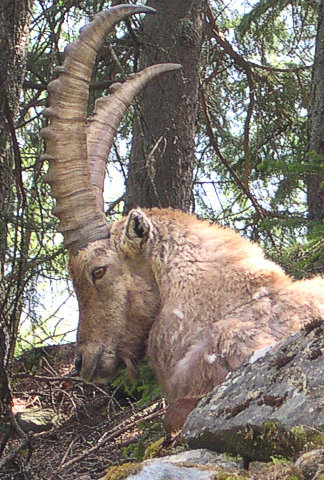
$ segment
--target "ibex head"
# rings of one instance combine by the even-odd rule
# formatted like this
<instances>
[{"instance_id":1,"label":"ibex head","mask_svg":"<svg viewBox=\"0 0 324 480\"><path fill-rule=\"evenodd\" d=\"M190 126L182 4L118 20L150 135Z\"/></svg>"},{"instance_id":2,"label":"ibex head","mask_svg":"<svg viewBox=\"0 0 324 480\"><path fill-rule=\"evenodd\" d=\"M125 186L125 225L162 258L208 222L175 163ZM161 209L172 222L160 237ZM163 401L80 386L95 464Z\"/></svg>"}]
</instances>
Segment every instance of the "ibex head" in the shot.
<instances>
[{"instance_id":1,"label":"ibex head","mask_svg":"<svg viewBox=\"0 0 324 480\"><path fill-rule=\"evenodd\" d=\"M126 109L131 103L134 97L150 79L164 72L181 68L176 64L156 65L145 69L113 90L109 96L100 98L96 103L93 115L87 122L87 111L89 83L97 52L105 36L118 21L137 13L156 13L152 8L138 5L119 5L96 15L93 21L81 30L79 38L66 48L64 65L58 68L58 78L49 84L50 104L45 112L50 120L50 126L41 131L46 143L45 159L51 164L46 179L57 202L53 213L60 219L59 231L63 233L70 260L70 271L79 303L80 317L78 332L78 350L76 365L85 381L106 382L113 377L121 364L125 364L132 376L136 375L136 362L145 354L145 343L148 331L159 306L159 299L152 272L146 257L151 228L144 213L133 210L125 220L109 226L103 211L103 192L106 163L115 133Z\"/></svg>"},{"instance_id":2,"label":"ibex head","mask_svg":"<svg viewBox=\"0 0 324 480\"><path fill-rule=\"evenodd\" d=\"M159 295L147 253L150 244L149 233L149 225L139 225L140 210L133 210L124 221L117 222L111 225L109 238L93 242L83 249L75 256L70 256L70 271L79 303L80 317L78 329L78 353L76 359L76 366L84 380L99 383L106 383L114 377L120 365L125 365L131 378L137 378L137 363L145 354L148 333L159 307Z\"/></svg>"}]
</instances>

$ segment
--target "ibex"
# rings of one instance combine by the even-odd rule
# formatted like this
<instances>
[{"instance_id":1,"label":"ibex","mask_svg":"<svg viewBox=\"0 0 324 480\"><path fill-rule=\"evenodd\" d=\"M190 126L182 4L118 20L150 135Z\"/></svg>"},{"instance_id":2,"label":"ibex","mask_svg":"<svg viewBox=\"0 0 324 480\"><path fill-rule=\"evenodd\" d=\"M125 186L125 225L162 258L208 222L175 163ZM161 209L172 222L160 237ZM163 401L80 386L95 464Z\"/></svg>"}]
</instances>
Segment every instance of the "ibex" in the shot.
<instances>
[{"instance_id":1,"label":"ibex","mask_svg":"<svg viewBox=\"0 0 324 480\"><path fill-rule=\"evenodd\" d=\"M60 219L60 227L69 255L69 267L79 304L80 318L78 327L76 365L81 377L87 382L107 383L113 379L121 365L125 365L132 378L136 375L138 362L147 354L169 401L181 409L178 418L170 416L168 426L171 430L181 425L196 401L222 381L230 370L238 366L251 352L269 345L298 330L307 322L323 317L324 281L320 279L293 282L279 266L265 258L260 248L233 231L198 220L193 216L168 209L132 210L127 217L109 225L103 212L103 189L106 161L119 123L127 107L149 79L165 71L179 69L179 64L156 65L145 69L114 89L111 94L97 101L93 116L86 122L89 82L96 55L106 33L119 21L132 14L153 12L152 8L136 5L119 5L99 14L81 32L79 39L67 47L64 65L58 69L58 78L49 84L50 106L45 110L51 124L42 133L46 141L46 158L51 165L46 179L56 200L55 215Z\"/></svg>"}]
</instances>

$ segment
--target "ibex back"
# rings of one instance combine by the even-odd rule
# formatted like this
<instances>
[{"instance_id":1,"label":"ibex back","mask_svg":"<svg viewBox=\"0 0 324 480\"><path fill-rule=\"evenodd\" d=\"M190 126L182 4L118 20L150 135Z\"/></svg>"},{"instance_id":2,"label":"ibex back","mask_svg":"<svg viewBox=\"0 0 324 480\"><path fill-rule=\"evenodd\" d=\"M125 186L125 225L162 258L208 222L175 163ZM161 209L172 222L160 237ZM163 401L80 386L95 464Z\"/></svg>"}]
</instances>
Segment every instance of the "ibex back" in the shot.
<instances>
[{"instance_id":1,"label":"ibex back","mask_svg":"<svg viewBox=\"0 0 324 480\"><path fill-rule=\"evenodd\" d=\"M306 322L323 317L324 281L320 278L294 283L280 267L265 258L260 248L244 239L232 230L210 225L184 213L170 210L132 210L127 217L108 225L103 212L103 189L105 166L115 132L127 106L149 79L165 71L179 69L179 64L157 65L144 70L113 90L109 96L97 101L94 114L90 122L86 122L88 86L95 55L107 31L119 20L134 13L153 13L149 6L121 5L98 15L82 32L79 39L68 47L64 64L59 70L59 78L50 84L51 100L47 112L52 124L43 131L47 146L45 157L51 163L47 178L57 202L55 213L58 217L70 258L70 271L79 304L80 318L78 329L76 365L82 378L88 382L107 383L113 379L121 365L125 365L131 377L137 376L137 364L147 353L170 402L179 407L176 415L169 415L168 428L172 430L181 426L187 414L201 397L222 381L230 370L238 366L250 353L273 343L302 327Z\"/></svg>"}]
</instances>

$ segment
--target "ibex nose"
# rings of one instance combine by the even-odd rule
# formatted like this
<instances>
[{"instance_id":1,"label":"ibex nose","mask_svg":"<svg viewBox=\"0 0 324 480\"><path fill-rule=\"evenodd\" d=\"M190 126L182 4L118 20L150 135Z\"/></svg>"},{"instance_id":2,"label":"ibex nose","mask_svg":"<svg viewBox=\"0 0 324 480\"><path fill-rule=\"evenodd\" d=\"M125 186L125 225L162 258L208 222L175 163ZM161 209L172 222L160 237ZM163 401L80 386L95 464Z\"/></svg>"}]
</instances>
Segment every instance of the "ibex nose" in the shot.
<instances>
[{"instance_id":1,"label":"ibex nose","mask_svg":"<svg viewBox=\"0 0 324 480\"><path fill-rule=\"evenodd\" d=\"M78 375L87 383L91 383L97 374L95 373L100 361L103 351L102 347L98 347L97 345L91 345L86 346L85 344L78 348L75 358L75 367Z\"/></svg>"},{"instance_id":2,"label":"ibex nose","mask_svg":"<svg viewBox=\"0 0 324 480\"><path fill-rule=\"evenodd\" d=\"M75 359L75 367L78 375L79 375L81 370L82 364L82 357L81 353L78 353Z\"/></svg>"}]
</instances>

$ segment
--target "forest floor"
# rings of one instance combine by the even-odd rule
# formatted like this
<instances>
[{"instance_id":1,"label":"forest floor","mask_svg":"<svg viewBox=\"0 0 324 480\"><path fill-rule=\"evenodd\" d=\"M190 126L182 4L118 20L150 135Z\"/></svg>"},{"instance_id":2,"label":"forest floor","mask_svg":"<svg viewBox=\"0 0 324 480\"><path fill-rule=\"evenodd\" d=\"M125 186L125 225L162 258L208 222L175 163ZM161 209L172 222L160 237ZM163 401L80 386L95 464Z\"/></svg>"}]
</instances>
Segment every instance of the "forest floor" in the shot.
<instances>
[{"instance_id":1,"label":"forest floor","mask_svg":"<svg viewBox=\"0 0 324 480\"><path fill-rule=\"evenodd\" d=\"M73 364L74 350L73 344L57 347L48 347L30 352L17 360L15 367L15 380L12 388L15 418L24 418L25 412L50 411L55 418L48 431L17 435L11 435L2 454L0 473L1 480L61 480L96 480L104 477L105 473L110 466L141 459L147 444L164 435L162 420L165 409L164 401L159 398L140 406L138 400L126 393L122 387L98 387L86 384L76 377ZM0 446L5 443L4 433L0 430Z\"/></svg>"}]
</instances>

